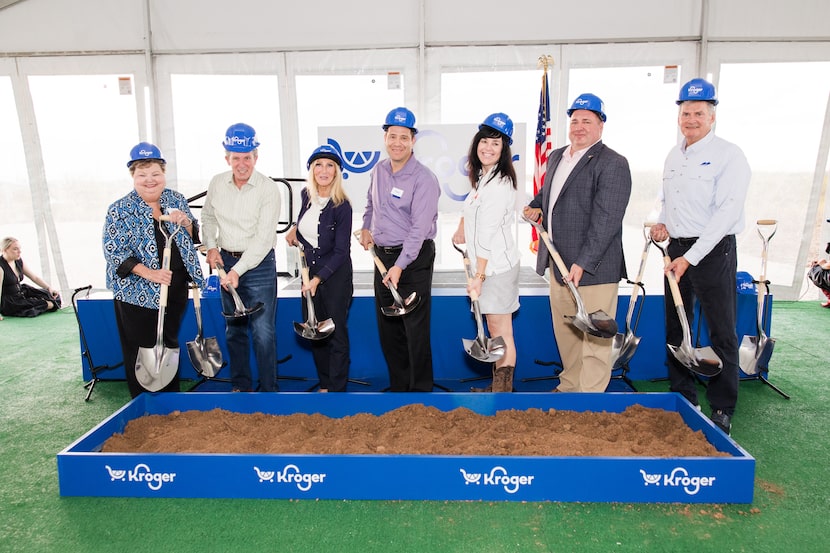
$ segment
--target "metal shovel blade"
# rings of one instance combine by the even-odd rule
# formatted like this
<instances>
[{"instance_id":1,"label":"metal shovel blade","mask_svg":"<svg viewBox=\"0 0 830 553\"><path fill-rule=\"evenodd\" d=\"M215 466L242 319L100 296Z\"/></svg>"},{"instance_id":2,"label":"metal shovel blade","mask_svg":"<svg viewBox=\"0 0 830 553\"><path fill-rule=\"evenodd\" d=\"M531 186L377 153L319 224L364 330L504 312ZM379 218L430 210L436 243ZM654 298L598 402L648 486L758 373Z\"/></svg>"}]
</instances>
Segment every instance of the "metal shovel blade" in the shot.
<instances>
[{"instance_id":1,"label":"metal shovel blade","mask_svg":"<svg viewBox=\"0 0 830 553\"><path fill-rule=\"evenodd\" d=\"M404 300L400 296L395 288L391 284L389 288L392 293L394 299L393 304L387 307L382 307L381 312L386 316L402 316L407 314L413 310L418 306L420 299L414 291Z\"/></svg>"},{"instance_id":2,"label":"metal shovel blade","mask_svg":"<svg viewBox=\"0 0 830 553\"><path fill-rule=\"evenodd\" d=\"M776 340L763 335L761 337L753 336L744 336L739 349L739 361L741 370L746 374L752 376L759 374L768 362L772 354Z\"/></svg>"},{"instance_id":3,"label":"metal shovel blade","mask_svg":"<svg viewBox=\"0 0 830 553\"><path fill-rule=\"evenodd\" d=\"M295 333L303 338L311 340L321 340L329 336L335 330L335 324L331 318L318 322L313 326L308 323L300 323L295 321L293 324L294 326Z\"/></svg>"},{"instance_id":4,"label":"metal shovel blade","mask_svg":"<svg viewBox=\"0 0 830 553\"><path fill-rule=\"evenodd\" d=\"M467 354L479 361L490 363L494 362L502 358L505 352L505 345L502 337L498 337L491 339L485 338L483 343L476 339L462 339L463 346Z\"/></svg>"},{"instance_id":5,"label":"metal shovel blade","mask_svg":"<svg viewBox=\"0 0 830 553\"><path fill-rule=\"evenodd\" d=\"M186 344L188 355L192 365L197 372L205 377L212 378L216 376L224 365L221 349L216 339L212 337L208 338L197 339L190 341Z\"/></svg>"},{"instance_id":6,"label":"metal shovel blade","mask_svg":"<svg viewBox=\"0 0 830 553\"><path fill-rule=\"evenodd\" d=\"M171 383L178 371L179 353L179 348L167 348L163 346L159 352L157 347L151 348L139 348L135 369L136 377L143 388L151 392L156 392L161 390Z\"/></svg>"},{"instance_id":7,"label":"metal shovel blade","mask_svg":"<svg viewBox=\"0 0 830 553\"><path fill-rule=\"evenodd\" d=\"M198 288L194 288L193 301L195 314L197 325L197 334L193 341L186 342L186 347L190 361L195 370L201 375L210 378L215 377L224 365L221 350L215 337L203 338L203 332L200 301L200 292Z\"/></svg>"},{"instance_id":8,"label":"metal shovel blade","mask_svg":"<svg viewBox=\"0 0 830 553\"><path fill-rule=\"evenodd\" d=\"M313 340L322 340L331 334L335 329L335 324L331 318L318 322L316 316L312 295L310 289L304 292L303 295L306 303L307 319L305 323L294 322L295 333L306 339ZM302 283L305 288L309 283L309 269L302 244L297 241L296 245L299 251L299 256L302 268Z\"/></svg>"},{"instance_id":9,"label":"metal shovel blade","mask_svg":"<svg viewBox=\"0 0 830 553\"><path fill-rule=\"evenodd\" d=\"M642 338L630 332L623 334L617 334L615 337L614 342L620 341L623 342L614 356L614 349L612 346L612 359L614 359L612 366L613 369L618 369L627 365L633 357Z\"/></svg>"}]
</instances>

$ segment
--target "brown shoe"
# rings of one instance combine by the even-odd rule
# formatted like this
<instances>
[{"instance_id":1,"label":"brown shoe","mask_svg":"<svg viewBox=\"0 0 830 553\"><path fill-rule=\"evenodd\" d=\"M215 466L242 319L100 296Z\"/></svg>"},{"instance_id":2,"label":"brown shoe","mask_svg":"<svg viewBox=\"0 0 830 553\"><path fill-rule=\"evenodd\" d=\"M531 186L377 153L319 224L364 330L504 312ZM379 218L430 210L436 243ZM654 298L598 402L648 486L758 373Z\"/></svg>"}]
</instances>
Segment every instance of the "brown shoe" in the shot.
<instances>
[{"instance_id":1,"label":"brown shoe","mask_svg":"<svg viewBox=\"0 0 830 553\"><path fill-rule=\"evenodd\" d=\"M514 366L503 366L501 367L494 368L493 373L493 377L492 392L512 392L513 388Z\"/></svg>"}]
</instances>

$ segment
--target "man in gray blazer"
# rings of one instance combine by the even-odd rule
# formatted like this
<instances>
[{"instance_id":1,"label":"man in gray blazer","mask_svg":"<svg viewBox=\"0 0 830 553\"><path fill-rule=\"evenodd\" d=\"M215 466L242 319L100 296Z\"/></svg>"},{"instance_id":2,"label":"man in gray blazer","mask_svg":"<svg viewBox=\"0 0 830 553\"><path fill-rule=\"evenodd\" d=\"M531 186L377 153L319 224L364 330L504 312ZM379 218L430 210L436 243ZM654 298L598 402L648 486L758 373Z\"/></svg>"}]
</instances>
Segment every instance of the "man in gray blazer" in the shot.
<instances>
[{"instance_id":1,"label":"man in gray blazer","mask_svg":"<svg viewBox=\"0 0 830 553\"><path fill-rule=\"evenodd\" d=\"M543 276L546 267L550 267L550 299L554 333L563 366L558 387L552 391L571 392L604 392L611 378L610 360L612 340L588 335L568 323L563 316L576 314L575 302L563 280L569 280L578 287L587 312L602 310L612 317L616 315L619 281L627 277L622 242L622 221L631 193L631 174L626 158L604 145L601 138L606 117L604 103L594 94L581 94L566 113L570 118L569 135L570 145L553 151L549 156L543 188L524 210L524 215L533 220L540 220L570 272L562 276L553 264L544 243L539 244L536 271Z\"/></svg>"}]
</instances>

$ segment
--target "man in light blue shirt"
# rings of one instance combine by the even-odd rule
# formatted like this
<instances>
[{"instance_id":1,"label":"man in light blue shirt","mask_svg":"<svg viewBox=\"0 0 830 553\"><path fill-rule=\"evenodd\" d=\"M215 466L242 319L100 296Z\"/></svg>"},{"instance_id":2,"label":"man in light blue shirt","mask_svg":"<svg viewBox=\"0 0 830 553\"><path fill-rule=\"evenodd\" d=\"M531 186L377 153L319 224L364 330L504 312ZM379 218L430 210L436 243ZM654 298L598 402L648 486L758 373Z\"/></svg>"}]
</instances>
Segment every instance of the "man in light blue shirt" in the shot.
<instances>
[{"instance_id":1,"label":"man in light blue shirt","mask_svg":"<svg viewBox=\"0 0 830 553\"><path fill-rule=\"evenodd\" d=\"M723 370L709 380L706 392L712 411L711 420L728 434L737 401L739 377L739 346L736 331L737 294L736 289L736 234L744 229L744 206L751 175L750 167L741 148L714 135L715 107L718 102L714 85L700 78L689 81L680 90L678 123L684 138L668 155L664 166L663 185L659 198L662 208L656 225L651 228L651 237L658 242L671 238L667 251L672 260L665 272L673 271L678 281L687 317L692 325L694 299L698 300L709 328L712 347L723 363ZM693 404L698 405L695 376L670 354L668 360L671 390L682 394ZM665 287L667 344L679 345L682 340L682 330L669 289Z\"/></svg>"}]
</instances>

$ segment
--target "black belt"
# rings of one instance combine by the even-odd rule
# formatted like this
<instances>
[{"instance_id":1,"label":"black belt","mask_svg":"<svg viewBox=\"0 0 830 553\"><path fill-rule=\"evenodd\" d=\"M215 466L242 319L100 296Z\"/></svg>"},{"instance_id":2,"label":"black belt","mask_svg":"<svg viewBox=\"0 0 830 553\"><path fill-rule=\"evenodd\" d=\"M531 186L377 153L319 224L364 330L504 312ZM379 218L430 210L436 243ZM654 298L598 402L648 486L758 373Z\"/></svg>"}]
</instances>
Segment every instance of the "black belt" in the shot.
<instances>
[{"instance_id":1,"label":"black belt","mask_svg":"<svg viewBox=\"0 0 830 553\"><path fill-rule=\"evenodd\" d=\"M402 251L403 247L402 245L396 246L383 246L375 245L376 250L385 254L391 255L392 254L398 253Z\"/></svg>"},{"instance_id":2,"label":"black belt","mask_svg":"<svg viewBox=\"0 0 830 553\"><path fill-rule=\"evenodd\" d=\"M244 253L245 252L238 252L222 249L221 251L235 258L241 258Z\"/></svg>"},{"instance_id":3,"label":"black belt","mask_svg":"<svg viewBox=\"0 0 830 553\"><path fill-rule=\"evenodd\" d=\"M689 237L687 238L672 238L671 240L676 242L682 246L691 246L695 244L698 239L698 237Z\"/></svg>"}]
</instances>

